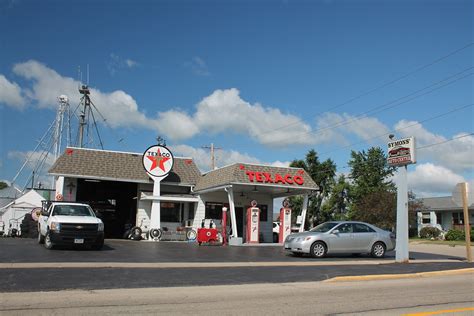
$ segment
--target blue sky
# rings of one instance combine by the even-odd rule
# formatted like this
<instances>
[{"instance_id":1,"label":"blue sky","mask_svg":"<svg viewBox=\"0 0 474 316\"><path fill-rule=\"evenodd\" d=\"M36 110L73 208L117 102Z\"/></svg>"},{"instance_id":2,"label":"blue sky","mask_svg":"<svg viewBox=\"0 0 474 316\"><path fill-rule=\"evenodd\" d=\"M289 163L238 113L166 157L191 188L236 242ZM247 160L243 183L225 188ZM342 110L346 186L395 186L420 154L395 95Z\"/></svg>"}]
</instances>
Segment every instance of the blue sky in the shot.
<instances>
[{"instance_id":1,"label":"blue sky","mask_svg":"<svg viewBox=\"0 0 474 316\"><path fill-rule=\"evenodd\" d=\"M91 99L108 122L98 124L106 150L142 152L161 134L175 155L193 157L204 172L210 168L209 153L201 147L212 143L223 149L217 150L217 163L220 167L237 161L282 165L303 157L313 147L322 159L333 158L340 173L346 173L351 150L365 150L375 145L385 149L389 132L401 137L415 135L419 147L417 164L409 167L409 187L421 196L449 194L456 183L474 178L473 41L473 1L435 1L179 1L54 1L0 0L0 151L0 179L12 180L24 158L35 146L55 117L58 95L68 95L72 109L78 106L78 66L85 82L87 64L90 70ZM26 174L17 180L18 185L24 185Z\"/></svg>"}]
</instances>

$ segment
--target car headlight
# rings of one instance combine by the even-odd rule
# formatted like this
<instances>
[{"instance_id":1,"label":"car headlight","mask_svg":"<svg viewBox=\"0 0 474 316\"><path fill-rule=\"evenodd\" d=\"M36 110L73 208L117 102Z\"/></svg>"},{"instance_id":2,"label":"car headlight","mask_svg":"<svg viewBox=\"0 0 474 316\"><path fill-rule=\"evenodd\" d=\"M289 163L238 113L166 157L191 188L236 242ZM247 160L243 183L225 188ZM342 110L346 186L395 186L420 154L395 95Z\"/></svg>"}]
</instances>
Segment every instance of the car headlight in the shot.
<instances>
[{"instance_id":1,"label":"car headlight","mask_svg":"<svg viewBox=\"0 0 474 316\"><path fill-rule=\"evenodd\" d=\"M98 225L98 230L99 232L104 231L104 223L102 222L101 221Z\"/></svg>"},{"instance_id":2,"label":"car headlight","mask_svg":"<svg viewBox=\"0 0 474 316\"><path fill-rule=\"evenodd\" d=\"M61 223L57 222L51 222L50 225L50 230L59 232L61 227Z\"/></svg>"}]
</instances>

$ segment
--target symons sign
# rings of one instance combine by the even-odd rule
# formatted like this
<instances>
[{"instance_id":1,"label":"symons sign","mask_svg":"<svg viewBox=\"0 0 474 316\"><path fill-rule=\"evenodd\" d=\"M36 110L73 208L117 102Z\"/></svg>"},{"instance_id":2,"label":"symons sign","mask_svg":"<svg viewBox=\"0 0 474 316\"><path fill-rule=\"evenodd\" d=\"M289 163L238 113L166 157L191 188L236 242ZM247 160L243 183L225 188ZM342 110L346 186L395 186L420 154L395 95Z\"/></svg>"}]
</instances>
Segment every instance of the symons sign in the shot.
<instances>
[{"instance_id":1,"label":"symons sign","mask_svg":"<svg viewBox=\"0 0 474 316\"><path fill-rule=\"evenodd\" d=\"M388 143L388 156L387 161L390 166L401 166L409 164L413 164L416 163L415 146L415 137L404 138L406 139L395 140Z\"/></svg>"}]
</instances>

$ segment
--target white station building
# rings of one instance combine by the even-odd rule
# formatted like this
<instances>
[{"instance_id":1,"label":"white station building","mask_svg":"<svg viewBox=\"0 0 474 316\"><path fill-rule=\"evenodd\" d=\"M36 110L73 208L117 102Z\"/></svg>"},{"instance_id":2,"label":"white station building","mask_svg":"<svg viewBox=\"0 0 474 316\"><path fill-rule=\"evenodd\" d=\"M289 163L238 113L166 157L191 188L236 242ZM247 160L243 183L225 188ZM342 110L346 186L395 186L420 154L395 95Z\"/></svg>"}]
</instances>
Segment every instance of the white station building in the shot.
<instances>
[{"instance_id":1,"label":"white station building","mask_svg":"<svg viewBox=\"0 0 474 316\"><path fill-rule=\"evenodd\" d=\"M274 199L297 195L304 195L303 218L307 207L308 196L318 188L307 172L300 168L287 168L245 163L237 163L201 174L192 158L174 157L172 167L167 176L161 179L159 190L156 190L155 182L144 169L143 153L132 153L79 148L67 148L48 172L56 177L56 200L87 202L99 213L105 224L106 238L122 238L126 226L139 226L144 233L153 228L159 228L171 238L180 236L180 232L199 227L204 219L213 220L217 227L221 229L222 210L225 206L228 210L228 228L231 232L231 238L245 243L246 219L246 210L250 207L251 201L256 200L260 211L260 242L273 242L272 228ZM157 222L160 227L153 227L153 217L155 226Z\"/></svg>"}]
</instances>

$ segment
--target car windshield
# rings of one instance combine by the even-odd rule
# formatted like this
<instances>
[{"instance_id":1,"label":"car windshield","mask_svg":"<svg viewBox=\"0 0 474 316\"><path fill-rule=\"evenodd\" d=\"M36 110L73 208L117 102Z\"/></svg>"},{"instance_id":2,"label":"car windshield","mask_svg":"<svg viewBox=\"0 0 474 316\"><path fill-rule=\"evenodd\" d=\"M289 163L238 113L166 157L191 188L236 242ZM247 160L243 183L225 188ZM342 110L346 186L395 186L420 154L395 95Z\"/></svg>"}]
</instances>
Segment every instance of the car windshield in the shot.
<instances>
[{"instance_id":1,"label":"car windshield","mask_svg":"<svg viewBox=\"0 0 474 316\"><path fill-rule=\"evenodd\" d=\"M327 232L337 225L339 223L331 222L326 222L317 226L310 230L312 232L323 232L321 233Z\"/></svg>"},{"instance_id":2,"label":"car windshield","mask_svg":"<svg viewBox=\"0 0 474 316\"><path fill-rule=\"evenodd\" d=\"M56 205L53 212L53 215L70 216L94 216L93 212L90 211L90 208L84 205Z\"/></svg>"}]
</instances>

